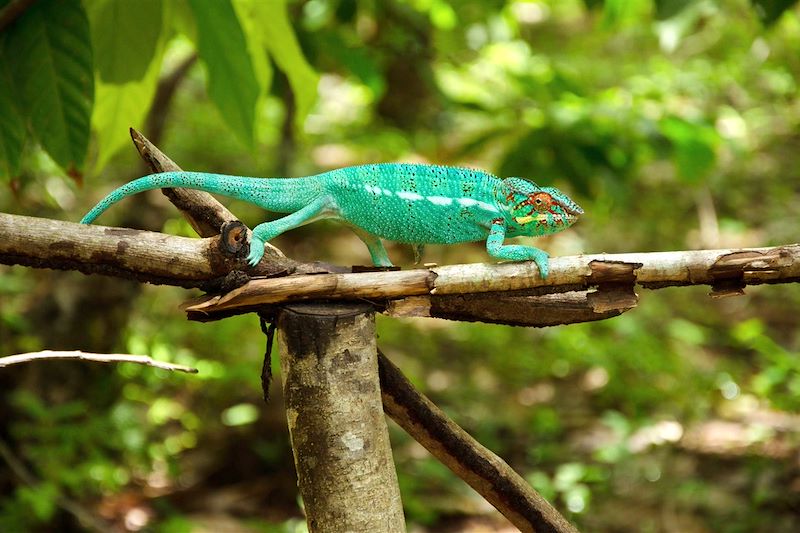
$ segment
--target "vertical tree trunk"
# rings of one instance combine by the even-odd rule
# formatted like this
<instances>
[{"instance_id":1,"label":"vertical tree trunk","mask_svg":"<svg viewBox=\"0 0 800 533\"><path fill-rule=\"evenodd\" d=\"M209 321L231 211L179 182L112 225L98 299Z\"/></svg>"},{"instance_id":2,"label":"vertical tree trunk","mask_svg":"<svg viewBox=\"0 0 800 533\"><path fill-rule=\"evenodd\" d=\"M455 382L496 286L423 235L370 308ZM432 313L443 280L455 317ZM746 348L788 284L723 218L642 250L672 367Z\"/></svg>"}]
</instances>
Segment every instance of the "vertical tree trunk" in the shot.
<instances>
[{"instance_id":1,"label":"vertical tree trunk","mask_svg":"<svg viewBox=\"0 0 800 533\"><path fill-rule=\"evenodd\" d=\"M295 304L282 309L278 319L281 348L281 367L288 422L301 494L304 500L309 528L312 533L345 532L405 532L401 499L382 406L377 363L374 313L370 306L358 304Z\"/></svg>"}]
</instances>

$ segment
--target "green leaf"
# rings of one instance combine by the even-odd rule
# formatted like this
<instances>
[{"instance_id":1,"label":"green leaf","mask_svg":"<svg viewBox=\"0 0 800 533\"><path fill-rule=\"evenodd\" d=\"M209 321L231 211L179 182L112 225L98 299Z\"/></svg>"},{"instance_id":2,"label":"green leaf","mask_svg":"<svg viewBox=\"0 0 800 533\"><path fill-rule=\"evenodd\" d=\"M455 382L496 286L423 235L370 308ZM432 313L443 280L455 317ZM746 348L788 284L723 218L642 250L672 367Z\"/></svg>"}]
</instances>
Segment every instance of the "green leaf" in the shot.
<instances>
[{"instance_id":1,"label":"green leaf","mask_svg":"<svg viewBox=\"0 0 800 533\"><path fill-rule=\"evenodd\" d=\"M91 28L93 49L95 56L95 67L99 74L99 78L104 82L118 84L138 80L144 77L155 55L162 29L163 5L161 0L93 0L87 4Z\"/></svg>"},{"instance_id":2,"label":"green leaf","mask_svg":"<svg viewBox=\"0 0 800 533\"><path fill-rule=\"evenodd\" d=\"M258 23L256 13L260 0L234 0L233 5L246 37L248 51L259 86L262 94L267 94L271 86L273 72L267 51L267 46L264 33Z\"/></svg>"},{"instance_id":3,"label":"green leaf","mask_svg":"<svg viewBox=\"0 0 800 533\"><path fill-rule=\"evenodd\" d=\"M278 66L287 76L293 92L297 106L296 121L295 126L301 130L305 119L316 99L318 78L316 73L307 62L298 43L294 32L289 21L285 0L275 0L271 2L255 2L255 13L271 55Z\"/></svg>"},{"instance_id":4,"label":"green leaf","mask_svg":"<svg viewBox=\"0 0 800 533\"><path fill-rule=\"evenodd\" d=\"M787 10L796 4L798 0L750 0L759 18L765 26L769 26L775 23L783 14Z\"/></svg>"},{"instance_id":5,"label":"green leaf","mask_svg":"<svg viewBox=\"0 0 800 533\"><path fill-rule=\"evenodd\" d=\"M680 180L689 183L696 183L702 180L713 167L716 161L716 147L719 141L719 136L714 128L706 124L696 124L677 117L669 117L661 121L660 126L661 132L672 144L675 162Z\"/></svg>"},{"instance_id":6,"label":"green leaf","mask_svg":"<svg viewBox=\"0 0 800 533\"><path fill-rule=\"evenodd\" d=\"M91 109L94 95L93 60L88 19L79 0L44 0L34 4L9 28L5 46L6 53L14 56L10 68L23 116L29 123L34 134L44 148L57 163L67 170L82 167L89 142Z\"/></svg>"},{"instance_id":7,"label":"green leaf","mask_svg":"<svg viewBox=\"0 0 800 533\"><path fill-rule=\"evenodd\" d=\"M2 41L0 41L0 182L14 177L19 173L20 161L26 133L24 122L15 104L16 98L10 73L10 65L11 61Z\"/></svg>"},{"instance_id":8,"label":"green leaf","mask_svg":"<svg viewBox=\"0 0 800 533\"><path fill-rule=\"evenodd\" d=\"M122 148L130 145L129 127L141 128L148 113L157 88L163 55L163 43L157 49L154 58L144 76L141 80L120 84L105 83L98 79L96 86L96 99L92 117L92 125L96 134L97 153L93 171L99 173L110 159Z\"/></svg>"},{"instance_id":9,"label":"green leaf","mask_svg":"<svg viewBox=\"0 0 800 533\"><path fill-rule=\"evenodd\" d=\"M212 2L200 0L189 0L197 26L197 43L199 56L208 70L208 93L222 114L225 121L241 139L251 146L253 142L255 107L259 92L259 88L251 61L245 36L230 0L217 0Z\"/></svg>"}]
</instances>

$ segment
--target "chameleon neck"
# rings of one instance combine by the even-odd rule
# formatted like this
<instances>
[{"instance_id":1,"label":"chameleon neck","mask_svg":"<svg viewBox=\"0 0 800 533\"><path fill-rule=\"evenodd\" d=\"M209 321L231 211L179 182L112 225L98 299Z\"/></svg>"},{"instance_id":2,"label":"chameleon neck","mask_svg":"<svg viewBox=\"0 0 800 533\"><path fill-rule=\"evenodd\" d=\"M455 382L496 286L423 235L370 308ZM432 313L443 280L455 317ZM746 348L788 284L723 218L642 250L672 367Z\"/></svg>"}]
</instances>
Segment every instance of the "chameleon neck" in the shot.
<instances>
[{"instance_id":1,"label":"chameleon neck","mask_svg":"<svg viewBox=\"0 0 800 533\"><path fill-rule=\"evenodd\" d=\"M195 172L166 172L146 176L132 181L113 191L100 202L82 219L81 223L90 223L109 207L123 198L145 191L162 188L182 187L200 190L246 201L273 212L288 213L297 211L318 197L322 191L322 180L318 177L292 178L257 178Z\"/></svg>"}]
</instances>

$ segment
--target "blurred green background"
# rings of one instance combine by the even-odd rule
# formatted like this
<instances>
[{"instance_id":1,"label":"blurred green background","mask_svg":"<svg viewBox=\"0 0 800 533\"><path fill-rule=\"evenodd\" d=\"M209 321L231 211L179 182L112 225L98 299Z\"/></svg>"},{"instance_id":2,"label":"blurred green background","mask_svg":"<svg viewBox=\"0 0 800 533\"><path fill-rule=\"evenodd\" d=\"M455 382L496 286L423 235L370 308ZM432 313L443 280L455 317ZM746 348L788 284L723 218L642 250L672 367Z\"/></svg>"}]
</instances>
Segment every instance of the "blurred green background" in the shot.
<instances>
[{"instance_id":1,"label":"blurred green background","mask_svg":"<svg viewBox=\"0 0 800 533\"><path fill-rule=\"evenodd\" d=\"M473 1L417 0L201 1L39 0L0 33L0 211L75 222L110 189L146 172L127 138L127 127L138 127L185 169L260 176L296 176L366 162L413 161L474 166L564 188L587 212L571 230L536 242L554 255L774 245L795 242L800 214L800 8L791 0L621 0ZM379 345L417 385L473 435L507 461L585 531L706 532L795 531L800 520L800 334L800 290L794 285L751 287L744 296L711 300L706 286L641 292L639 308L605 322L541 329L378 317ZM207 324L187 322L177 305L197 293L75 273L0 266L0 355L47 349L139 353L200 368L196 377L129 365L42 362L2 370L0 383L0 531L304 531L279 387L265 409L258 376L265 343L254 315ZM390 429L407 519L413 531L508 531L508 523L394 425ZM320 222L282 235L273 243L293 258L367 265L368 253L357 237L333 223ZM125 200L99 222L192 236L191 230L158 191ZM423 260L440 264L489 261L482 243L429 248ZM251 227L267 216L252 205L225 201ZM392 244L388 254L406 268L413 262L412 250Z\"/></svg>"}]
</instances>

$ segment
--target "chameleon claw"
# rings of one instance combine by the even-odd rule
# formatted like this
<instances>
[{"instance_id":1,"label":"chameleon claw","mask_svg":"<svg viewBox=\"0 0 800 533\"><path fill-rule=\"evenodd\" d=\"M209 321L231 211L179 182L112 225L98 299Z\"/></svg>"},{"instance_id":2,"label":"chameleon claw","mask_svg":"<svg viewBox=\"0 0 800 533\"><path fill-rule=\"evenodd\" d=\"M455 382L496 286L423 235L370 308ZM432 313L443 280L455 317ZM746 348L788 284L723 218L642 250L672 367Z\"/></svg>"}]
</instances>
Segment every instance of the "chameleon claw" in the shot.
<instances>
[{"instance_id":1,"label":"chameleon claw","mask_svg":"<svg viewBox=\"0 0 800 533\"><path fill-rule=\"evenodd\" d=\"M264 254L264 243L256 238L251 238L250 245L250 249L249 253L247 257L247 261L250 267L255 267L259 263L262 258Z\"/></svg>"},{"instance_id":2,"label":"chameleon claw","mask_svg":"<svg viewBox=\"0 0 800 533\"><path fill-rule=\"evenodd\" d=\"M543 280L547 278L549 273L549 261L546 255L543 257L537 257L533 259L539 269L540 275Z\"/></svg>"}]
</instances>

